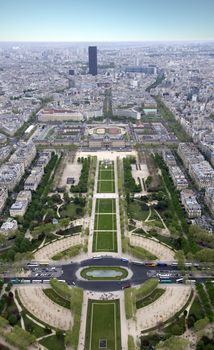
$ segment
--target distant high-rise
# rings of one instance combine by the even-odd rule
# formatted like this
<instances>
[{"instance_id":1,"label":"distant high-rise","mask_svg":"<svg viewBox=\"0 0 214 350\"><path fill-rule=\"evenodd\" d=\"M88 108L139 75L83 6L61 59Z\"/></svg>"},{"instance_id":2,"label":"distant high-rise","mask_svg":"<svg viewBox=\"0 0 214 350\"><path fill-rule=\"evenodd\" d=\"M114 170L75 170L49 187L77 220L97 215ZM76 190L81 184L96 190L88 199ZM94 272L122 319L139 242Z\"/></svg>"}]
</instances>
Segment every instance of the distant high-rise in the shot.
<instances>
[{"instance_id":1,"label":"distant high-rise","mask_svg":"<svg viewBox=\"0 0 214 350\"><path fill-rule=\"evenodd\" d=\"M88 50L89 62L89 74L93 75L93 76L97 75L97 47L95 46L89 46Z\"/></svg>"}]
</instances>

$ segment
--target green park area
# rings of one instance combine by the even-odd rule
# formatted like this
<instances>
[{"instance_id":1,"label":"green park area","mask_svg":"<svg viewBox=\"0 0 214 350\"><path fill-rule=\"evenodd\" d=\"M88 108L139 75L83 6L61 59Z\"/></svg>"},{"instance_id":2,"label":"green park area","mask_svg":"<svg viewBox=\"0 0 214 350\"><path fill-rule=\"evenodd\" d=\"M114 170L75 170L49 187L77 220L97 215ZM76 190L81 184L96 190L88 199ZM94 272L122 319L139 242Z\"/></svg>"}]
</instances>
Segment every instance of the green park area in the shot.
<instances>
[{"instance_id":1,"label":"green park area","mask_svg":"<svg viewBox=\"0 0 214 350\"><path fill-rule=\"evenodd\" d=\"M102 349L111 350L121 350L121 343L120 320L120 313L119 300L103 301L93 300L89 300L88 307L87 321L85 341L85 350L98 350Z\"/></svg>"},{"instance_id":2,"label":"green park area","mask_svg":"<svg viewBox=\"0 0 214 350\"><path fill-rule=\"evenodd\" d=\"M94 226L93 249L93 251L117 251L117 239L116 224L115 199L97 199L96 204L96 210Z\"/></svg>"},{"instance_id":3,"label":"green park area","mask_svg":"<svg viewBox=\"0 0 214 350\"><path fill-rule=\"evenodd\" d=\"M100 193L111 193L115 192L114 172L114 162L104 161L99 163L99 172L98 179L97 192Z\"/></svg>"}]
</instances>

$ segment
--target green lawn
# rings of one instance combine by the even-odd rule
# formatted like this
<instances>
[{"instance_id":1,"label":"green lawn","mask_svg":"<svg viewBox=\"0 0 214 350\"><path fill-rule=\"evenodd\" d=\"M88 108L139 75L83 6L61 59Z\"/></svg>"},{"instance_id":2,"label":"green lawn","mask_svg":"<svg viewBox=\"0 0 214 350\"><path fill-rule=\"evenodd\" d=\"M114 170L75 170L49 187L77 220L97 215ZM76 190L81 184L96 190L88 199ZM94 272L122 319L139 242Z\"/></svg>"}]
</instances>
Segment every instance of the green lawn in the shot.
<instances>
[{"instance_id":1,"label":"green lawn","mask_svg":"<svg viewBox=\"0 0 214 350\"><path fill-rule=\"evenodd\" d=\"M99 171L99 175L98 179L101 180L114 180L114 170L112 166L110 169L110 167L107 169L100 169Z\"/></svg>"},{"instance_id":2,"label":"green lawn","mask_svg":"<svg viewBox=\"0 0 214 350\"><path fill-rule=\"evenodd\" d=\"M111 163L107 165L103 165L102 162L100 162L99 167L98 186L97 190L99 194L100 193L111 193L115 192L114 175L114 166L112 162Z\"/></svg>"},{"instance_id":3,"label":"green lawn","mask_svg":"<svg viewBox=\"0 0 214 350\"><path fill-rule=\"evenodd\" d=\"M103 181L99 180L98 183L98 193L114 193L115 191L115 187L114 180L105 180Z\"/></svg>"},{"instance_id":4,"label":"green lawn","mask_svg":"<svg viewBox=\"0 0 214 350\"><path fill-rule=\"evenodd\" d=\"M65 250L60 252L53 256L52 255L52 260L56 260L67 259L75 256L79 254L82 248L82 245L76 245L74 246L73 246Z\"/></svg>"},{"instance_id":5,"label":"green lawn","mask_svg":"<svg viewBox=\"0 0 214 350\"><path fill-rule=\"evenodd\" d=\"M128 271L125 269L120 267L110 266L112 267L106 266L97 266L95 267L88 267L83 269L80 274L81 274L82 277L88 280L95 280L93 281L102 280L118 280L125 279L128 275ZM107 273L112 271L118 273L116 272L120 273L120 275L109 277L106 275L107 276L98 277L100 276L89 275L89 273L98 272L101 270L107 272Z\"/></svg>"},{"instance_id":6,"label":"green lawn","mask_svg":"<svg viewBox=\"0 0 214 350\"><path fill-rule=\"evenodd\" d=\"M114 214L96 214L95 217L95 223L94 230L116 230L116 215Z\"/></svg>"},{"instance_id":7,"label":"green lawn","mask_svg":"<svg viewBox=\"0 0 214 350\"><path fill-rule=\"evenodd\" d=\"M97 199L96 202L96 213L114 213L115 211L115 199Z\"/></svg>"},{"instance_id":8,"label":"green lawn","mask_svg":"<svg viewBox=\"0 0 214 350\"><path fill-rule=\"evenodd\" d=\"M41 340L40 343L46 347L47 349L52 350L64 350L65 348L64 340L64 336L63 335L59 336L54 335Z\"/></svg>"},{"instance_id":9,"label":"green lawn","mask_svg":"<svg viewBox=\"0 0 214 350\"><path fill-rule=\"evenodd\" d=\"M43 289L44 294L55 303L65 308L70 309L71 305L70 307L70 302L67 300L61 297L51 288L45 288L47 289Z\"/></svg>"},{"instance_id":10,"label":"green lawn","mask_svg":"<svg viewBox=\"0 0 214 350\"><path fill-rule=\"evenodd\" d=\"M102 340L106 341L106 345L105 350L121 350L121 345L120 322L120 315L119 300L109 301L95 301L89 300L88 305L87 321L85 341L85 350L100 350L100 341Z\"/></svg>"},{"instance_id":11,"label":"green lawn","mask_svg":"<svg viewBox=\"0 0 214 350\"><path fill-rule=\"evenodd\" d=\"M103 251L117 251L117 232L115 231L104 232L96 231L95 233L94 231L93 244L93 250L94 252Z\"/></svg>"},{"instance_id":12,"label":"green lawn","mask_svg":"<svg viewBox=\"0 0 214 350\"><path fill-rule=\"evenodd\" d=\"M79 208L81 207L73 203L70 203L65 206L63 206L59 209L61 217L63 218L65 217L69 217L71 219L75 219L81 216L79 215L78 215L76 211L78 207Z\"/></svg>"},{"instance_id":13,"label":"green lawn","mask_svg":"<svg viewBox=\"0 0 214 350\"><path fill-rule=\"evenodd\" d=\"M152 303L160 297L165 291L165 289L158 288L154 290L149 296L138 301L137 301L136 305L137 309L144 307Z\"/></svg>"},{"instance_id":14,"label":"green lawn","mask_svg":"<svg viewBox=\"0 0 214 350\"><path fill-rule=\"evenodd\" d=\"M142 206L140 202L136 201L132 201L134 202L130 202L128 206L128 213L131 218L134 219L141 221L143 221L147 218L149 214L149 209L146 205ZM145 210L147 208L148 208L148 210ZM144 210L144 206L145 206L145 208Z\"/></svg>"},{"instance_id":15,"label":"green lawn","mask_svg":"<svg viewBox=\"0 0 214 350\"><path fill-rule=\"evenodd\" d=\"M24 322L26 331L27 331L33 335L37 338L44 336L51 333L51 331L49 329L45 328L42 327L37 324L27 317L25 312L23 312L22 315Z\"/></svg>"}]
</instances>

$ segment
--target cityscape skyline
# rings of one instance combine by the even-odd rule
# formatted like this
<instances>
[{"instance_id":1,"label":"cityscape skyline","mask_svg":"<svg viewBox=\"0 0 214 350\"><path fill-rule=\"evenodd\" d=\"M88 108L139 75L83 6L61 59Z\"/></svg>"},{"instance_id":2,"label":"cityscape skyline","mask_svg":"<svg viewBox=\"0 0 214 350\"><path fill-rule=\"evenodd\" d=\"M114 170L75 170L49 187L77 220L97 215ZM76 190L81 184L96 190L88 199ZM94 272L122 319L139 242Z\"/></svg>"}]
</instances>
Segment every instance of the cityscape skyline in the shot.
<instances>
[{"instance_id":1,"label":"cityscape skyline","mask_svg":"<svg viewBox=\"0 0 214 350\"><path fill-rule=\"evenodd\" d=\"M125 1L118 0L117 2L104 0L101 4L98 0L93 0L87 3L64 0L60 2L47 0L44 5L41 0L35 2L31 2L24 0L17 2L13 0L7 2L0 0L0 4L2 16L0 27L0 41L59 42L90 42L145 41L193 41L214 40L214 27L212 19L212 14L214 11L214 3L212 0L198 1L190 0L186 1L182 0L175 4L168 0L162 1L154 0L149 3L143 0Z\"/></svg>"}]
</instances>

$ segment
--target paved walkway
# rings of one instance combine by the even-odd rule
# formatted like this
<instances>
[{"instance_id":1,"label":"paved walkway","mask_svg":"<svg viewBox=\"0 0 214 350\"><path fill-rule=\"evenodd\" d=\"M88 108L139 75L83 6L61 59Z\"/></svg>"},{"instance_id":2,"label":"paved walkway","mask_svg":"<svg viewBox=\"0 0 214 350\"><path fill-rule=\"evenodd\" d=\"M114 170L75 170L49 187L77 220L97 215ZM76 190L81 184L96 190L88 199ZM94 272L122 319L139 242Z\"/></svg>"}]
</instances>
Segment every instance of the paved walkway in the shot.
<instances>
[{"instance_id":1,"label":"paved walkway","mask_svg":"<svg viewBox=\"0 0 214 350\"><path fill-rule=\"evenodd\" d=\"M122 252L121 235L120 217L120 208L119 203L118 186L118 174L117 163L118 162L114 161L114 169L115 183L116 203L116 213L117 231L117 241L118 255L121 256Z\"/></svg>"},{"instance_id":2,"label":"paved walkway","mask_svg":"<svg viewBox=\"0 0 214 350\"><path fill-rule=\"evenodd\" d=\"M82 244L83 240L80 235L75 235L64 238L62 238L44 246L36 252L34 254L34 259L39 262L40 261L49 261L55 255L73 246Z\"/></svg>"},{"instance_id":3,"label":"paved walkway","mask_svg":"<svg viewBox=\"0 0 214 350\"><path fill-rule=\"evenodd\" d=\"M96 199L97 189L99 170L99 160L97 157L97 162L95 175L94 188L93 196L92 201L92 209L90 223L89 231L88 244L88 254L89 256L93 254L92 252L93 242L93 238L94 224L96 208Z\"/></svg>"},{"instance_id":4,"label":"paved walkway","mask_svg":"<svg viewBox=\"0 0 214 350\"><path fill-rule=\"evenodd\" d=\"M88 299L88 295L86 291L84 291L83 302L81 316L80 330L79 335L79 339L78 350L85 350L84 347L85 339L86 325L87 321L87 317Z\"/></svg>"},{"instance_id":5,"label":"paved walkway","mask_svg":"<svg viewBox=\"0 0 214 350\"><path fill-rule=\"evenodd\" d=\"M130 238L130 244L134 246L138 246L143 248L147 250L153 254L160 260L168 261L172 261L174 260L175 252L166 246L162 244L159 243L159 242L152 239L146 238L142 236L132 234Z\"/></svg>"},{"instance_id":6,"label":"paved walkway","mask_svg":"<svg viewBox=\"0 0 214 350\"><path fill-rule=\"evenodd\" d=\"M170 318L184 306L188 299L190 295L191 291L191 286L183 285L172 285L168 286L160 286L166 289L165 293L162 296L152 303L144 307L137 310L136 315L136 321L132 319L128 320L129 333L137 339L143 329L144 330L157 326L159 323L167 321Z\"/></svg>"},{"instance_id":7,"label":"paved walkway","mask_svg":"<svg viewBox=\"0 0 214 350\"><path fill-rule=\"evenodd\" d=\"M18 294L21 302L27 310L37 318L52 327L57 328L62 330L66 330L70 329L70 328L73 323L73 318L70 310L59 305L54 302L45 295L43 291L43 287L39 285L37 286L33 285L29 286L19 285L17 288Z\"/></svg>"}]
</instances>

